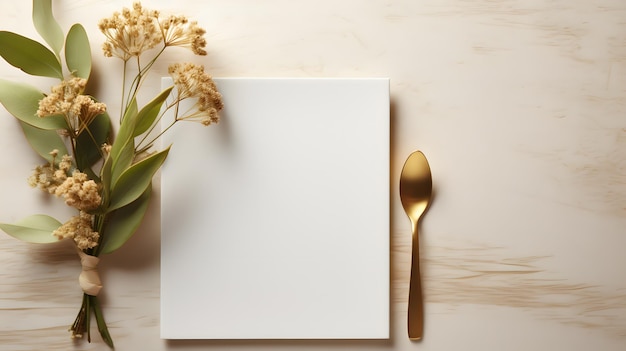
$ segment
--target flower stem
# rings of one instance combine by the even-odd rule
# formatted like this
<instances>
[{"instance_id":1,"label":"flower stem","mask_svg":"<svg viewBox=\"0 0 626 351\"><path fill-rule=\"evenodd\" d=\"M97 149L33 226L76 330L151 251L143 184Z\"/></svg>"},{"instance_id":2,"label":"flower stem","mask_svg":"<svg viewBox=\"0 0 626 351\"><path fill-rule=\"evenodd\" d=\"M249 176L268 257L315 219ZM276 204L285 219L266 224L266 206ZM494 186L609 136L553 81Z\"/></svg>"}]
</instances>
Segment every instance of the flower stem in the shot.
<instances>
[{"instance_id":1,"label":"flower stem","mask_svg":"<svg viewBox=\"0 0 626 351\"><path fill-rule=\"evenodd\" d=\"M165 50L167 46L164 45L158 53L143 67L141 66L140 57L137 57L137 73L133 80L128 88L126 99L122 104L123 108L120 118L123 118L126 112L130 106L133 99L137 97L138 92L142 84L144 79L154 64ZM124 82L123 92L126 88L126 76L124 76ZM126 62L125 60L124 72L126 75Z\"/></svg>"},{"instance_id":2,"label":"flower stem","mask_svg":"<svg viewBox=\"0 0 626 351\"><path fill-rule=\"evenodd\" d=\"M89 296L87 294L83 294L84 307L86 312L85 324L85 328L87 333L87 338L88 342L91 342L90 329L90 323L91 319L90 310L91 309Z\"/></svg>"},{"instance_id":3,"label":"flower stem","mask_svg":"<svg viewBox=\"0 0 626 351\"><path fill-rule=\"evenodd\" d=\"M71 338L82 338L86 330L88 333L88 322L90 318L89 298L87 294L83 294L83 298L82 302L81 307L75 320L73 324L69 329L72 333Z\"/></svg>"},{"instance_id":4,"label":"flower stem","mask_svg":"<svg viewBox=\"0 0 626 351\"><path fill-rule=\"evenodd\" d=\"M114 349L113 341L110 335L105 321L103 316L101 307L97 298L97 296L88 296L88 298L91 302L91 306L93 309L94 314L100 334L107 345L112 349Z\"/></svg>"},{"instance_id":5,"label":"flower stem","mask_svg":"<svg viewBox=\"0 0 626 351\"><path fill-rule=\"evenodd\" d=\"M73 324L69 329L72 333L71 338L82 338L86 332L88 342L91 342L90 331L91 312L93 311L100 334L105 343L112 349L114 349L114 345L106 324L102 311L101 306L96 296L94 296L83 294L83 298L80 310Z\"/></svg>"},{"instance_id":6,"label":"flower stem","mask_svg":"<svg viewBox=\"0 0 626 351\"><path fill-rule=\"evenodd\" d=\"M125 110L129 107L128 106L129 102L125 101L126 78L127 64L127 60L124 60L123 66L122 87L122 94L120 110L120 125L123 120Z\"/></svg>"}]
</instances>

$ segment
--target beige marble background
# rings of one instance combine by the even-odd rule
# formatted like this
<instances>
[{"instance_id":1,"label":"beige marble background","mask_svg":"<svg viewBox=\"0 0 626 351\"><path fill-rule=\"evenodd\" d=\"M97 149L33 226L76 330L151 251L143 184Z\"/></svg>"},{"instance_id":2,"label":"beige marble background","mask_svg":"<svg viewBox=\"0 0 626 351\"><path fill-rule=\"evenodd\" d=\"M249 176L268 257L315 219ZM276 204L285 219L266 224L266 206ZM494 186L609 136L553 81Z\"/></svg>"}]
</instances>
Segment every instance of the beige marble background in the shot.
<instances>
[{"instance_id":1,"label":"beige marble background","mask_svg":"<svg viewBox=\"0 0 626 351\"><path fill-rule=\"evenodd\" d=\"M491 0L253 1L145 0L143 5L169 12L190 14L207 29L209 56L192 60L204 64L215 77L390 77L392 100L392 195L390 201L392 220L391 340L364 341L166 341L159 339L159 253L158 196L140 232L122 249L102 260L104 309L118 350L529 350L622 350L626 348L626 67L626 3L620 0ZM0 350L106 350L94 328L93 343L72 343L66 330L78 310L81 295L76 280L80 269L76 255L67 243L42 246L22 243L0 233ZM422 149L431 161L436 198L421 228L426 323L424 340L414 343L407 340L405 328L410 229L397 197L397 179L404 160L413 149ZM64 218L70 215L59 202L46 200L27 186L25 179L38 161L27 146L13 117L0 111L0 222L11 222L38 211ZM92 41L96 68L93 85L112 111L116 111L119 62L101 57L99 47L103 40L96 27L97 20L131 3L125 1L55 0L54 13L65 30L78 20L85 26ZM30 1L2 3L0 29L38 38L30 19ZM52 81L31 78L0 61L1 78L23 80L47 90ZM165 65L156 67L151 94L157 93L159 76L167 74ZM168 60L189 60L186 50L169 54Z\"/></svg>"}]
</instances>

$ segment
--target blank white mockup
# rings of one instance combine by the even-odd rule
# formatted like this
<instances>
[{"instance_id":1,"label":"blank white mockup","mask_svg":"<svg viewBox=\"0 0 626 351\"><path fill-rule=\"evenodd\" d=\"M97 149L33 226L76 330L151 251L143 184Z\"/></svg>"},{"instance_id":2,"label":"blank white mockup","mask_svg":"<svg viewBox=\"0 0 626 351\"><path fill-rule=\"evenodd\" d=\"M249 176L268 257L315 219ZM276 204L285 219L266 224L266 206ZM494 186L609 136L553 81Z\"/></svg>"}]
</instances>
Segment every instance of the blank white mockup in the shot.
<instances>
[{"instance_id":1,"label":"blank white mockup","mask_svg":"<svg viewBox=\"0 0 626 351\"><path fill-rule=\"evenodd\" d=\"M161 187L162 256L161 261L161 338L173 339L384 339L389 337L389 153L389 79L269 79L225 78L215 80L225 102L220 123L206 127L194 122L179 122L163 137L162 144L173 146L162 170ZM171 79L163 78L164 87L171 85Z\"/></svg>"}]
</instances>

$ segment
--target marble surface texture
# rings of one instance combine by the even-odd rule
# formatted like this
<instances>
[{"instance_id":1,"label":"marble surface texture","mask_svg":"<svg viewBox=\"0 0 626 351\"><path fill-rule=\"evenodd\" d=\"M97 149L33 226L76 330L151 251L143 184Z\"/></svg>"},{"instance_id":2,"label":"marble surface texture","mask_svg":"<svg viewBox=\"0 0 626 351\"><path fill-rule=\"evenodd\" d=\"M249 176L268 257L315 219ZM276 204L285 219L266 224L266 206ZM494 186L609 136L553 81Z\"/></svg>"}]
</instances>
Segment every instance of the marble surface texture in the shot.
<instances>
[{"instance_id":1,"label":"marble surface texture","mask_svg":"<svg viewBox=\"0 0 626 351\"><path fill-rule=\"evenodd\" d=\"M136 237L101 263L105 314L118 350L622 350L626 349L626 71L626 2L619 0L489 0L255 1L145 0L143 5L167 13L189 14L207 30L208 57L190 58L218 77L389 77L391 82L391 294L391 338L387 340L327 340L167 341L159 339L159 258L158 195ZM80 268L75 252L66 242L47 246L22 243L0 232L0 350L107 350L94 329L93 343L72 343L66 330L75 317L82 296L76 281ZM424 340L410 343L405 329L410 255L410 227L397 194L398 177L405 158L417 148L428 156L434 176L435 199L421 226L423 282L426 316ZM47 200L27 186L25 179L40 161L29 149L14 118L2 110L0 121L0 222L12 222L38 211L66 219L71 213L58 202ZM120 62L100 55L103 38L95 25L100 18L129 5L131 1L55 0L53 10L65 31L75 22L84 24L91 40L95 66L93 86L112 111L117 111ZM2 3L0 28L39 39L32 25L30 1L15 1ZM46 91L53 81L29 77L1 61L0 78L24 80ZM166 64L156 66L147 94L156 95ZM187 50L172 50L165 61L190 60Z\"/></svg>"}]
</instances>

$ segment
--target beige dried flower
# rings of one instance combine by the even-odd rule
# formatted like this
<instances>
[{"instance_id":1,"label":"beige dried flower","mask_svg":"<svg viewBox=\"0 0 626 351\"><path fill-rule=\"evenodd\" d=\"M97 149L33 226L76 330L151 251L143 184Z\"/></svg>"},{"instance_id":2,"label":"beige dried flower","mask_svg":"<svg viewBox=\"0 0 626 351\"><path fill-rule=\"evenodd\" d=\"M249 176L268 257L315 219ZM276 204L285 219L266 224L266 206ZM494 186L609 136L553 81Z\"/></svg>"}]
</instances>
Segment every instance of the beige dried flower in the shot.
<instances>
[{"instance_id":1,"label":"beige dried flower","mask_svg":"<svg viewBox=\"0 0 626 351\"><path fill-rule=\"evenodd\" d=\"M63 81L58 85L52 87L51 94L48 95L43 99L39 101L39 107L36 114L40 117L44 117L54 115L65 114L69 113L74 99L84 91L87 82L88 81L82 78L73 77Z\"/></svg>"},{"instance_id":2,"label":"beige dried flower","mask_svg":"<svg viewBox=\"0 0 626 351\"><path fill-rule=\"evenodd\" d=\"M58 156L58 151L56 149L50 152L52 159L50 163L42 166L38 166L34 169L33 173L28 179L29 185L34 188L37 187L51 194L54 194L58 186L62 184L67 177L68 173L72 166L72 158L68 155L64 155L57 167L55 164L56 157Z\"/></svg>"},{"instance_id":3,"label":"beige dried flower","mask_svg":"<svg viewBox=\"0 0 626 351\"><path fill-rule=\"evenodd\" d=\"M92 248L98 245L99 233L92 230L93 215L80 211L78 216L74 216L69 220L53 232L52 235L56 236L60 240L68 238L72 238L79 249L83 250Z\"/></svg>"},{"instance_id":4,"label":"beige dried flower","mask_svg":"<svg viewBox=\"0 0 626 351\"><path fill-rule=\"evenodd\" d=\"M58 165L58 170L63 171L66 175L70 173L69 172L72 166L72 157L68 155L63 155L61 160Z\"/></svg>"},{"instance_id":5,"label":"beige dried flower","mask_svg":"<svg viewBox=\"0 0 626 351\"><path fill-rule=\"evenodd\" d=\"M36 114L41 118L54 115L63 115L70 129L74 136L79 135L93 120L98 115L106 111L106 105L103 103L95 102L91 97L81 94L84 92L87 81L82 78L73 77L63 81L58 85L53 87L50 94L39 101L39 107Z\"/></svg>"},{"instance_id":6,"label":"beige dried flower","mask_svg":"<svg viewBox=\"0 0 626 351\"><path fill-rule=\"evenodd\" d=\"M199 27L196 21L189 22L185 16L173 15L161 21L160 20L160 25L165 44L165 46L177 46L191 49L196 55L206 55L207 53L204 49L206 42L204 35L206 32L203 28Z\"/></svg>"},{"instance_id":7,"label":"beige dried flower","mask_svg":"<svg viewBox=\"0 0 626 351\"><path fill-rule=\"evenodd\" d=\"M172 77L178 94L174 103L178 103L187 99L196 99L193 107L187 112L177 116L177 120L186 120L199 122L207 126L213 123L219 122L219 117L218 113L223 107L222 96L218 91L216 86L211 76L205 73L203 66L190 63L183 64L177 63L169 66L169 72Z\"/></svg>"},{"instance_id":8,"label":"beige dried flower","mask_svg":"<svg viewBox=\"0 0 626 351\"><path fill-rule=\"evenodd\" d=\"M118 57L125 61L134 56L138 57L144 52L154 47L163 42L163 37L159 25L158 18L159 14L158 11L144 9L140 2L134 2L132 10L124 8L121 13L116 12L109 18L102 19L99 23L99 28L107 39L103 46L104 55L108 57Z\"/></svg>"},{"instance_id":9,"label":"beige dried flower","mask_svg":"<svg viewBox=\"0 0 626 351\"><path fill-rule=\"evenodd\" d=\"M112 145L108 144L109 143L104 143L101 147L101 151L102 151L104 155L109 155L111 153Z\"/></svg>"},{"instance_id":10,"label":"beige dried flower","mask_svg":"<svg viewBox=\"0 0 626 351\"><path fill-rule=\"evenodd\" d=\"M66 178L63 183L57 186L55 190L55 195L64 198L67 205L71 206L83 211L93 210L99 206L101 202L100 188L97 183L93 180L88 179L87 175L75 169L71 176Z\"/></svg>"},{"instance_id":11,"label":"beige dried flower","mask_svg":"<svg viewBox=\"0 0 626 351\"><path fill-rule=\"evenodd\" d=\"M56 181L55 172L56 171L52 165L47 164L42 166L37 166L34 170L32 174L28 179L29 185L34 188L37 187L41 189L50 193L54 193L56 187L61 183Z\"/></svg>"}]
</instances>

